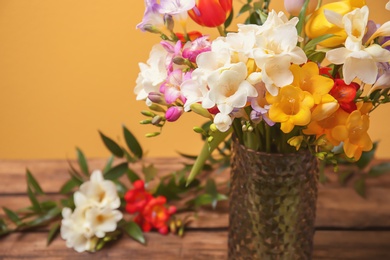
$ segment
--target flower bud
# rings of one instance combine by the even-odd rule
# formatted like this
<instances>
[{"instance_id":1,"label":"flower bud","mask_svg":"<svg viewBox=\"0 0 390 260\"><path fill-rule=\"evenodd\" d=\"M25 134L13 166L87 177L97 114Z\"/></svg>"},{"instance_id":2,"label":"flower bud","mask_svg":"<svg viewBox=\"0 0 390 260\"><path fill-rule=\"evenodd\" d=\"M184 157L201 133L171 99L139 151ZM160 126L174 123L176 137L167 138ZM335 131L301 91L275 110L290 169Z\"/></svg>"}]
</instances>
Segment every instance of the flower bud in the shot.
<instances>
[{"instance_id":1,"label":"flower bud","mask_svg":"<svg viewBox=\"0 0 390 260\"><path fill-rule=\"evenodd\" d=\"M161 93L155 92L150 92L148 95L148 99L150 99L153 103L157 103L157 104L161 103L162 99L163 101L162 95Z\"/></svg>"},{"instance_id":2,"label":"flower bud","mask_svg":"<svg viewBox=\"0 0 390 260\"><path fill-rule=\"evenodd\" d=\"M170 31L172 31L174 27L174 21L171 15L167 14L165 14L164 17L164 23L166 28Z\"/></svg>"},{"instance_id":3,"label":"flower bud","mask_svg":"<svg viewBox=\"0 0 390 260\"><path fill-rule=\"evenodd\" d=\"M197 0L195 6L192 10L188 11L189 16L197 23L202 26L211 27L215 27L219 26L223 24L230 13L232 9L232 0Z\"/></svg>"},{"instance_id":4,"label":"flower bud","mask_svg":"<svg viewBox=\"0 0 390 260\"><path fill-rule=\"evenodd\" d=\"M158 115L154 116L151 122L153 125L157 125L163 120L162 116Z\"/></svg>"},{"instance_id":5,"label":"flower bud","mask_svg":"<svg viewBox=\"0 0 390 260\"><path fill-rule=\"evenodd\" d=\"M208 110L202 107L202 105L198 103L194 103L190 105L191 111L195 112L195 113L200 115L206 118L208 118L212 119L212 117Z\"/></svg>"},{"instance_id":6,"label":"flower bud","mask_svg":"<svg viewBox=\"0 0 390 260\"><path fill-rule=\"evenodd\" d=\"M284 5L287 12L294 16L299 16L300 12L302 9L305 2L305 0L284 0ZM306 15L311 14L316 8L318 4L318 0L309 0L309 2L308 6L306 10Z\"/></svg>"},{"instance_id":7,"label":"flower bud","mask_svg":"<svg viewBox=\"0 0 390 260\"><path fill-rule=\"evenodd\" d=\"M168 109L165 114L166 120L170 122L174 122L174 121L178 120L183 113L184 111L182 107L174 106L173 106L169 108Z\"/></svg>"}]
</instances>

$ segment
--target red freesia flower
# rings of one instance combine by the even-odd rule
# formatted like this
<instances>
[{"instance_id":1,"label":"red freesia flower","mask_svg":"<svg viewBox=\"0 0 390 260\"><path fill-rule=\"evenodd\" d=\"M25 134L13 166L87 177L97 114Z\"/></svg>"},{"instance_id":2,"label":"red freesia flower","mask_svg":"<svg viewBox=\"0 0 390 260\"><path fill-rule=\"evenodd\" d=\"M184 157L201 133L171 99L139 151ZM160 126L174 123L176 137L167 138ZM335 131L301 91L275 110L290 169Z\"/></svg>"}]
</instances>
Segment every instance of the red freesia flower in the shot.
<instances>
[{"instance_id":1,"label":"red freesia flower","mask_svg":"<svg viewBox=\"0 0 390 260\"><path fill-rule=\"evenodd\" d=\"M197 0L195 6L192 10L188 11L189 16L197 23L200 25L208 27L215 27L219 26L223 24L230 13L232 9L232 0Z\"/></svg>"},{"instance_id":2,"label":"red freesia flower","mask_svg":"<svg viewBox=\"0 0 390 260\"><path fill-rule=\"evenodd\" d=\"M330 92L329 92L339 103L341 108L345 111L349 113L350 113L357 109L356 103L354 101L356 94L360 87L358 83L352 82L348 85L341 79L335 79L334 81L334 85Z\"/></svg>"},{"instance_id":3,"label":"red freesia flower","mask_svg":"<svg viewBox=\"0 0 390 260\"><path fill-rule=\"evenodd\" d=\"M176 212L176 207L172 206L168 208L165 207L166 202L166 198L163 196L159 196L155 198L152 198L144 208L142 212L133 220L139 224L144 232L148 232L153 228L157 229L159 233L164 234L168 234L168 227L167 223L171 215Z\"/></svg>"},{"instance_id":4,"label":"red freesia flower","mask_svg":"<svg viewBox=\"0 0 390 260\"><path fill-rule=\"evenodd\" d=\"M141 212L149 201L153 198L153 196L145 190L144 183L142 180L138 180L133 183L133 189L127 191L124 197L126 204L125 210L129 213L131 214L137 212Z\"/></svg>"}]
</instances>

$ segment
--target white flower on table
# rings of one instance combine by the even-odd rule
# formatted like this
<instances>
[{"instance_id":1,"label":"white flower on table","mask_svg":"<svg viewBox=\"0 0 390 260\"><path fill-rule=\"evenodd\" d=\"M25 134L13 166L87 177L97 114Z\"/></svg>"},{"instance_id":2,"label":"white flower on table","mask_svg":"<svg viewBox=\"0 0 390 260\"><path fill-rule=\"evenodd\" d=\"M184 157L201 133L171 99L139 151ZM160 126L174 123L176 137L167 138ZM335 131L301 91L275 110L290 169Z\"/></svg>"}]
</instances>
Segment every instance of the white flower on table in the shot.
<instances>
[{"instance_id":1,"label":"white flower on table","mask_svg":"<svg viewBox=\"0 0 390 260\"><path fill-rule=\"evenodd\" d=\"M80 189L74 193L75 208L73 212L70 208L65 207L62 211L63 218L61 222L61 236L66 242L67 247L73 248L78 252L89 251L93 251L99 238L103 238L107 232L115 231L117 227L117 222L121 220L123 216L121 212L117 209L120 205L120 200L117 193L115 185L112 181L106 180L103 177L102 172L97 170L92 173L89 181L84 182L80 187Z\"/></svg>"}]
</instances>

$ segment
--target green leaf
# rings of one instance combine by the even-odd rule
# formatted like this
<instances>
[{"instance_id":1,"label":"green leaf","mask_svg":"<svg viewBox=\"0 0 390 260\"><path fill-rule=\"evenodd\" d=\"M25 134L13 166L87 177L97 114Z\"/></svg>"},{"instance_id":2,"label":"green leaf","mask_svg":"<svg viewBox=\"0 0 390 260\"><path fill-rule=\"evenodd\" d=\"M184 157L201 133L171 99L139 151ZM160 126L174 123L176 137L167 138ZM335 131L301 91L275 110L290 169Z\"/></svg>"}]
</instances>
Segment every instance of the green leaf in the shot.
<instances>
[{"instance_id":1,"label":"green leaf","mask_svg":"<svg viewBox=\"0 0 390 260\"><path fill-rule=\"evenodd\" d=\"M128 188L121 182L117 180L115 180L113 181L116 187L118 193L120 197L124 197L123 196L128 190Z\"/></svg>"},{"instance_id":2,"label":"green leaf","mask_svg":"<svg viewBox=\"0 0 390 260\"><path fill-rule=\"evenodd\" d=\"M242 6L238 13L236 17L238 17L245 12L249 11L251 9L251 5L250 4L246 4Z\"/></svg>"},{"instance_id":3,"label":"green leaf","mask_svg":"<svg viewBox=\"0 0 390 260\"><path fill-rule=\"evenodd\" d=\"M86 175L85 176L89 177L89 171L87 161L82 151L77 147L76 146L77 153L78 163L82 172Z\"/></svg>"},{"instance_id":4,"label":"green leaf","mask_svg":"<svg viewBox=\"0 0 390 260\"><path fill-rule=\"evenodd\" d=\"M296 26L298 34L299 35L301 35L305 22L306 15L306 11L308 6L308 4L310 0L305 0L304 4L301 11L300 12L299 17L298 15L299 20Z\"/></svg>"},{"instance_id":5,"label":"green leaf","mask_svg":"<svg viewBox=\"0 0 390 260\"><path fill-rule=\"evenodd\" d=\"M109 170L111 169L114 159L114 156L110 156L110 157L107 162L103 170L103 174L104 174Z\"/></svg>"},{"instance_id":6,"label":"green leaf","mask_svg":"<svg viewBox=\"0 0 390 260\"><path fill-rule=\"evenodd\" d=\"M133 183L141 178L131 169L129 167L126 173L127 173L127 176L130 182Z\"/></svg>"},{"instance_id":7,"label":"green leaf","mask_svg":"<svg viewBox=\"0 0 390 260\"><path fill-rule=\"evenodd\" d=\"M311 40L305 45L303 49L305 52L305 53L310 50L315 50L316 46L321 42L334 36L333 34L326 34L315 38Z\"/></svg>"},{"instance_id":8,"label":"green leaf","mask_svg":"<svg viewBox=\"0 0 390 260\"><path fill-rule=\"evenodd\" d=\"M5 213L11 221L17 225L18 226L22 224L23 224L21 220L15 212L5 207L3 207L3 209Z\"/></svg>"},{"instance_id":9,"label":"green leaf","mask_svg":"<svg viewBox=\"0 0 390 260\"><path fill-rule=\"evenodd\" d=\"M76 178L72 176L70 180L69 180L61 187L60 192L61 194L65 194L73 190L73 188L74 188L82 184L82 182L77 179Z\"/></svg>"},{"instance_id":10,"label":"green leaf","mask_svg":"<svg viewBox=\"0 0 390 260\"><path fill-rule=\"evenodd\" d=\"M365 193L366 189L365 184L365 178L363 177L355 181L354 186L355 191L362 197L365 197Z\"/></svg>"},{"instance_id":11,"label":"green leaf","mask_svg":"<svg viewBox=\"0 0 390 260\"><path fill-rule=\"evenodd\" d=\"M126 143L130 151L136 156L141 159L143 155L143 151L142 148L137 140L133 134L124 126L123 127L124 135Z\"/></svg>"},{"instance_id":12,"label":"green leaf","mask_svg":"<svg viewBox=\"0 0 390 260\"><path fill-rule=\"evenodd\" d=\"M201 194L194 199L187 202L187 204L192 205L196 207L207 205L215 203L215 201L218 201L227 200L227 196L222 194L218 194L216 198L213 198L211 195L207 194Z\"/></svg>"},{"instance_id":13,"label":"green leaf","mask_svg":"<svg viewBox=\"0 0 390 260\"><path fill-rule=\"evenodd\" d=\"M47 241L47 246L50 245L50 244L57 235L58 235L60 226L60 222L57 222L53 224L50 229L48 234Z\"/></svg>"},{"instance_id":14,"label":"green leaf","mask_svg":"<svg viewBox=\"0 0 390 260\"><path fill-rule=\"evenodd\" d=\"M143 233L141 229L135 222L131 221L128 221L125 226L124 224L124 229L129 236L136 241L142 244L145 244L146 241L145 240Z\"/></svg>"},{"instance_id":15,"label":"green leaf","mask_svg":"<svg viewBox=\"0 0 390 260\"><path fill-rule=\"evenodd\" d=\"M368 176L371 177L377 177L382 175L386 173L390 173L390 162L383 162L385 163L381 163L372 167L371 168L368 173Z\"/></svg>"},{"instance_id":16,"label":"green leaf","mask_svg":"<svg viewBox=\"0 0 390 260\"><path fill-rule=\"evenodd\" d=\"M37 212L41 212L42 211L41 206L37 199L35 195L32 191L30 187L27 188L27 193L30 200L32 204L32 207L33 211Z\"/></svg>"},{"instance_id":17,"label":"green leaf","mask_svg":"<svg viewBox=\"0 0 390 260\"><path fill-rule=\"evenodd\" d=\"M233 8L232 8L230 13L227 19L225 20L224 24L224 28L228 28L230 25L233 19L234 15L234 13Z\"/></svg>"},{"instance_id":18,"label":"green leaf","mask_svg":"<svg viewBox=\"0 0 390 260\"><path fill-rule=\"evenodd\" d=\"M154 179L157 174L157 169L153 166L155 165L151 164L150 165L145 167L145 166L142 167L142 171L145 177L145 182L147 183Z\"/></svg>"},{"instance_id":19,"label":"green leaf","mask_svg":"<svg viewBox=\"0 0 390 260\"><path fill-rule=\"evenodd\" d=\"M213 198L217 197L218 193L216 185L214 180L210 178L209 178L206 183L205 188L206 193L213 197Z\"/></svg>"},{"instance_id":20,"label":"green leaf","mask_svg":"<svg viewBox=\"0 0 390 260\"><path fill-rule=\"evenodd\" d=\"M374 142L373 144L373 148L369 151L365 152L363 152L359 160L355 162L355 163L359 169L363 169L366 167L367 167L374 157L378 146L378 142Z\"/></svg>"},{"instance_id":21,"label":"green leaf","mask_svg":"<svg viewBox=\"0 0 390 260\"><path fill-rule=\"evenodd\" d=\"M124 153L121 147L114 141L108 137L103 134L104 133L99 132L100 135L106 147L111 153L117 157L122 158L124 155Z\"/></svg>"},{"instance_id":22,"label":"green leaf","mask_svg":"<svg viewBox=\"0 0 390 260\"><path fill-rule=\"evenodd\" d=\"M38 217L27 223L28 226L30 227L34 227L39 226L52 220L57 217L59 217L61 213L61 209L57 207L56 207L43 214Z\"/></svg>"},{"instance_id":23,"label":"green leaf","mask_svg":"<svg viewBox=\"0 0 390 260\"><path fill-rule=\"evenodd\" d=\"M125 174L128 169L128 164L129 163L125 162L120 164L112 168L109 171L108 170L104 176L106 178L104 179L113 180L120 178L123 174Z\"/></svg>"},{"instance_id":24,"label":"green leaf","mask_svg":"<svg viewBox=\"0 0 390 260\"><path fill-rule=\"evenodd\" d=\"M354 171L345 171L338 174L339 183L342 185L345 185L348 180L354 175Z\"/></svg>"},{"instance_id":25,"label":"green leaf","mask_svg":"<svg viewBox=\"0 0 390 260\"><path fill-rule=\"evenodd\" d=\"M36 180L28 169L26 171L26 175L28 186L30 186L33 191L38 194L44 194L44 193L38 182Z\"/></svg>"}]
</instances>

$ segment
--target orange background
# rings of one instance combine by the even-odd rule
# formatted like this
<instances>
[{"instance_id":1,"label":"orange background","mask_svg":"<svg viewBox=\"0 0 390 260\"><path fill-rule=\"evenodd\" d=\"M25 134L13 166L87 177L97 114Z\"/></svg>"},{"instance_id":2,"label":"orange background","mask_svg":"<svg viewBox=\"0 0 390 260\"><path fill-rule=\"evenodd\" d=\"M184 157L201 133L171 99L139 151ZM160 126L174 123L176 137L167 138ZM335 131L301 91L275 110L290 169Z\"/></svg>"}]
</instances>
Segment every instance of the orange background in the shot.
<instances>
[{"instance_id":1,"label":"orange background","mask_svg":"<svg viewBox=\"0 0 390 260\"><path fill-rule=\"evenodd\" d=\"M190 114L184 115L178 122L166 125L161 136L150 139L143 137L145 133L155 131L154 127L141 125L137 122L145 118L139 112L146 107L142 101L136 102L133 90L138 72L138 62L145 62L153 45L159 41L159 36L135 30L136 24L141 21L144 10L144 0L0 0L0 159L69 158L75 157L75 146L80 147L89 158L98 157L105 157L109 154L103 145L98 134L99 130L123 144L121 128L122 124L126 125L138 138L149 156L175 156L177 151L194 154L199 151L201 144L199 136L192 131L193 126L200 125L203 121L200 117ZM389 121L390 105L379 108L372 116L370 133L373 140L381 140L377 157L390 158L390 125ZM384 9L387 0L366 0L376 22L382 23L390 18L390 12ZM271 6L277 10L282 10L283 0L274 0ZM206 32L216 36L216 30L205 29ZM236 11L243 1L235 1Z\"/></svg>"}]
</instances>

